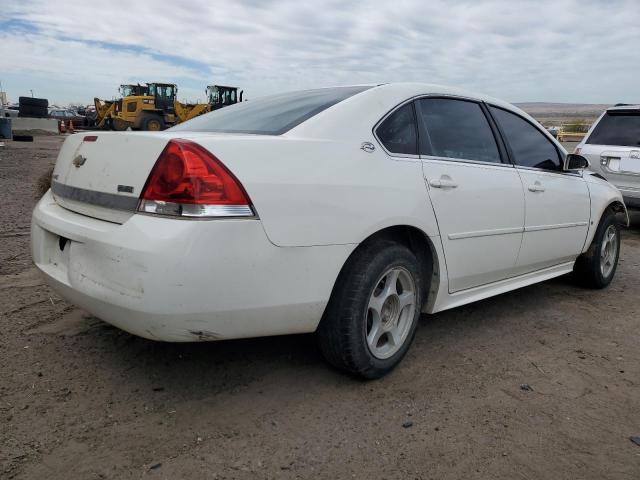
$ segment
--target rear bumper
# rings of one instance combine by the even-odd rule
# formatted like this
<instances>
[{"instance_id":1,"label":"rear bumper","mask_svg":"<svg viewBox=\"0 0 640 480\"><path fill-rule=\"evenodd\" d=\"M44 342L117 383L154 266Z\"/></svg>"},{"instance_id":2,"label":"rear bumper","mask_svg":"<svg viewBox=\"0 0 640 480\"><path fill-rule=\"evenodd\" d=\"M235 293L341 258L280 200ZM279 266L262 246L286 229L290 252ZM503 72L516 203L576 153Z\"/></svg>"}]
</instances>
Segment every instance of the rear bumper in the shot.
<instances>
[{"instance_id":1,"label":"rear bumper","mask_svg":"<svg viewBox=\"0 0 640 480\"><path fill-rule=\"evenodd\" d=\"M316 329L340 269L354 247L349 245L291 248L277 247L270 243L259 220L179 220L135 214L122 225L98 220L59 207L48 191L35 208L32 221L32 258L53 289L66 299L105 321L133 334L154 340L175 341L199 341L310 332ZM61 250L60 237L68 240Z\"/></svg>"}]
</instances>

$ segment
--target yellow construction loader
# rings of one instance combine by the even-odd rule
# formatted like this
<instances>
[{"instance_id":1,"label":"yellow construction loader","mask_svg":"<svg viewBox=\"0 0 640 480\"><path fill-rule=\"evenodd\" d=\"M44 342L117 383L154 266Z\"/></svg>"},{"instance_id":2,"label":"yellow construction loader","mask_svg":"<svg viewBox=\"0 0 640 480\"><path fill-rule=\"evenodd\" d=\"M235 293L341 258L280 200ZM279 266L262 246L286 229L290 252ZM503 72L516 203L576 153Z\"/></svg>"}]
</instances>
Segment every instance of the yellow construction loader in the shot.
<instances>
[{"instance_id":1,"label":"yellow construction loader","mask_svg":"<svg viewBox=\"0 0 640 480\"><path fill-rule=\"evenodd\" d=\"M177 88L175 84L161 83L149 83L145 85L121 85L120 90L122 98L112 101L103 101L98 98L94 99L97 114L96 125L100 128L108 128L119 131L129 129L159 131L178 122L174 109L176 99Z\"/></svg>"},{"instance_id":2,"label":"yellow construction loader","mask_svg":"<svg viewBox=\"0 0 640 480\"><path fill-rule=\"evenodd\" d=\"M210 85L206 90L208 102L200 104L184 104L176 100L177 92L176 84L160 83L149 83L145 85L136 84L121 85L119 90L122 96L119 100L103 101L97 98L94 99L97 117L95 126L120 131L128 129L158 131L208 112L242 101L243 92L238 93L238 89L234 87Z\"/></svg>"}]
</instances>

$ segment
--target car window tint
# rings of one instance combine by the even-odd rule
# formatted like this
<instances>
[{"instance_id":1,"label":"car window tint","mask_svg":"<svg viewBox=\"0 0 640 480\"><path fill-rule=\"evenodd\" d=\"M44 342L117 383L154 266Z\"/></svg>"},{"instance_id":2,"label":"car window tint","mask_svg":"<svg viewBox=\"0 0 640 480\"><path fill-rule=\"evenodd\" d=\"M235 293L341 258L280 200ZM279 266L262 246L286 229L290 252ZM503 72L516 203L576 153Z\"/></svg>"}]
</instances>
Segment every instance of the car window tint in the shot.
<instances>
[{"instance_id":1,"label":"car window tint","mask_svg":"<svg viewBox=\"0 0 640 480\"><path fill-rule=\"evenodd\" d=\"M460 100L432 98L419 100L419 113L422 126L427 132L426 138L421 143L421 153L434 156L497 163L501 162L499 151L491 128L479 104L472 102Z\"/></svg>"},{"instance_id":2,"label":"car window tint","mask_svg":"<svg viewBox=\"0 0 640 480\"><path fill-rule=\"evenodd\" d=\"M640 110L634 111L610 111L605 114L598 123L589 137L586 143L591 144L636 147L640 146Z\"/></svg>"},{"instance_id":3,"label":"car window tint","mask_svg":"<svg viewBox=\"0 0 640 480\"><path fill-rule=\"evenodd\" d=\"M182 123L170 129L176 131L186 131L257 134L268 135L279 135L284 133L323 111L352 96L371 88L367 86L354 86L352 87L337 87L293 92L269 96L234 104L197 117L193 119Z\"/></svg>"},{"instance_id":4,"label":"car window tint","mask_svg":"<svg viewBox=\"0 0 640 480\"><path fill-rule=\"evenodd\" d=\"M412 103L408 103L398 109L385 119L380 126L376 129L376 133L380 141L389 152L401 154L417 154L417 127L415 121L414 109Z\"/></svg>"},{"instance_id":5,"label":"car window tint","mask_svg":"<svg viewBox=\"0 0 640 480\"><path fill-rule=\"evenodd\" d=\"M517 115L496 107L491 106L490 111L500 126L511 149L516 164L521 166L546 169L549 170L562 170L562 164L557 150L550 140L538 129L521 117Z\"/></svg>"}]
</instances>

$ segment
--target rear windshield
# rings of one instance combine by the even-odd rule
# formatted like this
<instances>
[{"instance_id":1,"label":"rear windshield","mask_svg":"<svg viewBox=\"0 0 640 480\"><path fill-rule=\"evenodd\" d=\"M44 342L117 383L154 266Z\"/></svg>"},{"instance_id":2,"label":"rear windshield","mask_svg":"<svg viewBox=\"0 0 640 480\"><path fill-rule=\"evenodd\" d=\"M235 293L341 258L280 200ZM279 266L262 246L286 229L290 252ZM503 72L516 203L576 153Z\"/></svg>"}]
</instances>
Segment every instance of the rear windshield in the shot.
<instances>
[{"instance_id":1,"label":"rear windshield","mask_svg":"<svg viewBox=\"0 0 640 480\"><path fill-rule=\"evenodd\" d=\"M602 145L623 146L636 147L640 145L640 111L610 111L605 114L593 130L586 143L591 144Z\"/></svg>"},{"instance_id":2,"label":"rear windshield","mask_svg":"<svg viewBox=\"0 0 640 480\"><path fill-rule=\"evenodd\" d=\"M241 133L271 135L279 135L284 133L326 109L352 96L370 88L369 86L354 86L350 87L337 87L293 92L264 97L232 105L195 118L191 120L180 124L170 129L176 131L194 131L232 133Z\"/></svg>"}]
</instances>

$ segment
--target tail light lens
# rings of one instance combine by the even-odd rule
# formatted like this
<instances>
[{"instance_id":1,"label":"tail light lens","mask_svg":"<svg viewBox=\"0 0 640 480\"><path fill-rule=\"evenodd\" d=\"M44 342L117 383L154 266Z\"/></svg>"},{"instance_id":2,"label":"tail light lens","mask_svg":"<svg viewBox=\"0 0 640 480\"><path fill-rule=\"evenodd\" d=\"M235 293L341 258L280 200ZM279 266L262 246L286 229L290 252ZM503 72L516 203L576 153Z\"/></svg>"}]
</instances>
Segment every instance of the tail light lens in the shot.
<instances>
[{"instance_id":1,"label":"tail light lens","mask_svg":"<svg viewBox=\"0 0 640 480\"><path fill-rule=\"evenodd\" d=\"M249 197L236 177L211 153L196 143L182 139L174 139L169 142L157 160L142 191L138 211L146 213L186 217L246 217L255 216Z\"/></svg>"}]
</instances>

